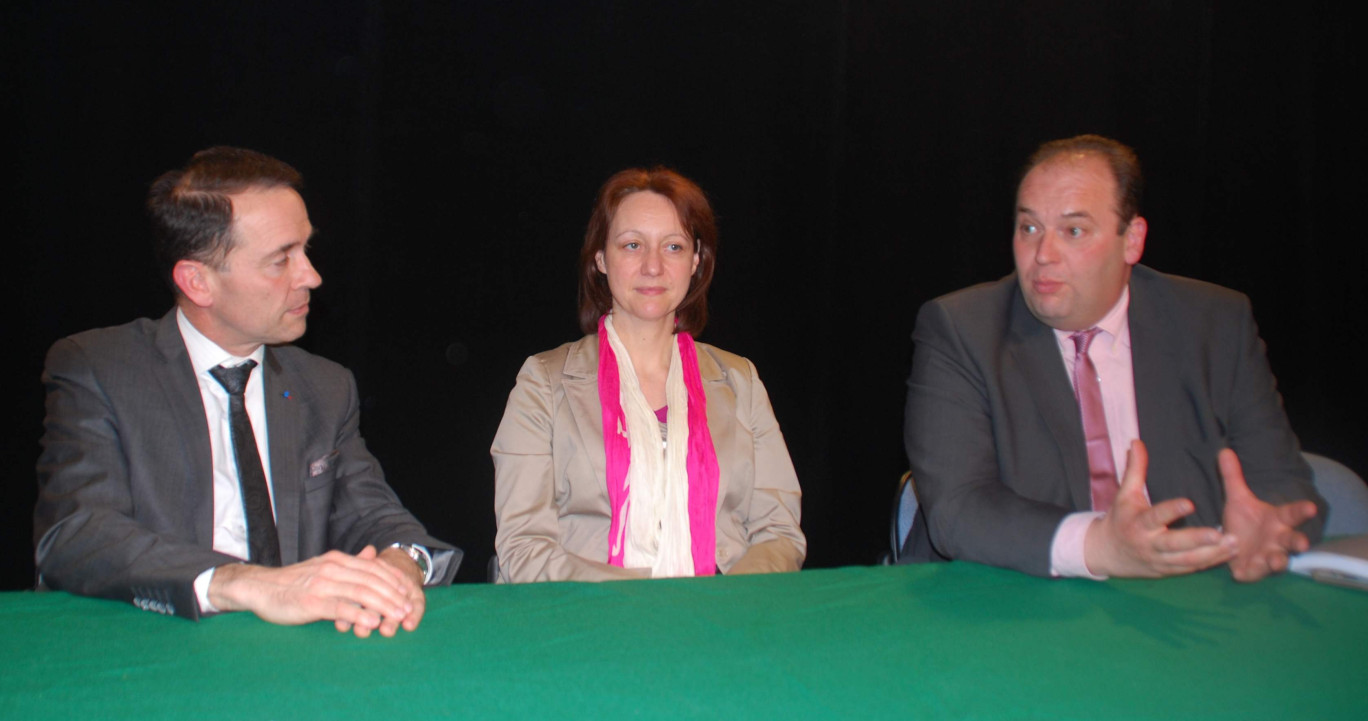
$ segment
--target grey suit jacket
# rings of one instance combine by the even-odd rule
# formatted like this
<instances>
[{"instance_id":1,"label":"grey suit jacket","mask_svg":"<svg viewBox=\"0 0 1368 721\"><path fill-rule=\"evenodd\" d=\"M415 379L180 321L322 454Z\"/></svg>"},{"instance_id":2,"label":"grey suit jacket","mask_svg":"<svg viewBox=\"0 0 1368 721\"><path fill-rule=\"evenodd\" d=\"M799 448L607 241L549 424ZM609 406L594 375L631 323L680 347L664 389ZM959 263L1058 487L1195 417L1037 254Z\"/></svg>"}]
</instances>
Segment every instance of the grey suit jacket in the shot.
<instances>
[{"instance_id":1,"label":"grey suit jacket","mask_svg":"<svg viewBox=\"0 0 1368 721\"><path fill-rule=\"evenodd\" d=\"M527 359L519 375L492 447L495 474L496 546L500 567L500 580L518 582L566 580L592 581L642 577L645 569L624 569L607 564L610 520L597 372L599 354L596 334ZM800 527L800 487L766 392L752 364L743 358L698 342L698 364L707 402L708 423L720 469L716 530L716 563L726 573L793 571L801 568L807 544Z\"/></svg>"},{"instance_id":2,"label":"grey suit jacket","mask_svg":"<svg viewBox=\"0 0 1368 721\"><path fill-rule=\"evenodd\" d=\"M1090 508L1089 473L1080 413L1052 330L1030 315L1014 273L995 283L976 286L927 302L919 313L914 334L915 349L906 407L905 444L925 518L908 544L911 559L962 558L1047 576L1053 535L1065 514ZM1149 454L1148 489L1152 501L1189 497L1197 507L1190 524L1219 526L1225 498L1216 460L1219 450L1228 446L1239 454L1251 491L1272 504L1302 499L1316 500L1321 512L1302 529L1315 541L1319 536L1326 507L1315 490L1284 411L1246 297L1228 289L1135 266L1131 279L1129 317L1139 430Z\"/></svg>"},{"instance_id":3,"label":"grey suit jacket","mask_svg":"<svg viewBox=\"0 0 1368 721\"><path fill-rule=\"evenodd\" d=\"M204 569L241 560L213 551L213 502L211 453L202 398L173 311L158 321L143 318L127 325L89 331L58 341L48 353L43 380L47 393L47 413L38 468L39 497L35 512L35 547L40 586L128 601L150 610L197 618L200 612L191 584ZM291 346L267 348L263 371L275 511L283 564L291 564L336 549L355 554L369 543L381 548L397 542L421 544L439 552L453 547L430 537L398 501L360 435L358 401L353 377L344 367ZM440 581L448 584L461 558L457 548Z\"/></svg>"}]
</instances>

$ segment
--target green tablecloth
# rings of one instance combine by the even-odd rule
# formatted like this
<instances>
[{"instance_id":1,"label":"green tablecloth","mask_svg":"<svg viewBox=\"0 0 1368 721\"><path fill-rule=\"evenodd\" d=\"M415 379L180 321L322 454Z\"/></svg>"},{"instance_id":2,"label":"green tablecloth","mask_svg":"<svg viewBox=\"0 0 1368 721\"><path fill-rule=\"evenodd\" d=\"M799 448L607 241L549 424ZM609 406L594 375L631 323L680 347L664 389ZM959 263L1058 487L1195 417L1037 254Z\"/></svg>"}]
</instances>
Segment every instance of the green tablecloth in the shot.
<instances>
[{"instance_id":1,"label":"green tablecloth","mask_svg":"<svg viewBox=\"0 0 1368 721\"><path fill-rule=\"evenodd\" d=\"M194 623L140 611L129 605L52 593L1 593L0 718L150 719L467 718L954 718L1368 719L1368 593L1331 587L1288 575L1252 585L1235 584L1224 570L1160 581L1044 580L967 563L930 566L842 568L772 576L516 586L460 586L432 591L422 628L390 640L338 634L329 623L293 628L272 626L246 614L229 614Z\"/></svg>"}]
</instances>

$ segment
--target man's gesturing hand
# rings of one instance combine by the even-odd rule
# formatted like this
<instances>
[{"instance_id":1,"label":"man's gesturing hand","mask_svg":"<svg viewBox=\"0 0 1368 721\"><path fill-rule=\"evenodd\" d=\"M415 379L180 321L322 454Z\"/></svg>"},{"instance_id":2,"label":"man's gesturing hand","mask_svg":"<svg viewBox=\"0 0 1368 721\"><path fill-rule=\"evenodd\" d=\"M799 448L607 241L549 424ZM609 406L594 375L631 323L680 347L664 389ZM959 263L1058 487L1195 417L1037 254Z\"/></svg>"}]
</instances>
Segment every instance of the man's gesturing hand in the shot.
<instances>
[{"instance_id":1,"label":"man's gesturing hand","mask_svg":"<svg viewBox=\"0 0 1368 721\"><path fill-rule=\"evenodd\" d=\"M1316 504L1306 500L1275 506L1258 499L1247 486L1238 457L1233 450L1225 449L1219 453L1218 460L1226 495L1222 521L1225 531L1237 539L1237 554L1229 563L1232 575L1237 581L1250 582L1287 569L1289 554L1306 551L1310 541L1295 528L1313 517L1317 511Z\"/></svg>"},{"instance_id":2,"label":"man's gesturing hand","mask_svg":"<svg viewBox=\"0 0 1368 721\"><path fill-rule=\"evenodd\" d=\"M1195 508L1189 498L1169 499L1151 507L1145 491L1148 458L1144 443L1134 440L1129 451L1126 470L1111 509L1089 527L1085 541L1085 560L1090 571L1097 575L1121 577L1159 577L1190 573L1229 561L1236 553L1235 539L1214 528L1190 528L1171 530L1168 525L1194 512Z\"/></svg>"}]
</instances>

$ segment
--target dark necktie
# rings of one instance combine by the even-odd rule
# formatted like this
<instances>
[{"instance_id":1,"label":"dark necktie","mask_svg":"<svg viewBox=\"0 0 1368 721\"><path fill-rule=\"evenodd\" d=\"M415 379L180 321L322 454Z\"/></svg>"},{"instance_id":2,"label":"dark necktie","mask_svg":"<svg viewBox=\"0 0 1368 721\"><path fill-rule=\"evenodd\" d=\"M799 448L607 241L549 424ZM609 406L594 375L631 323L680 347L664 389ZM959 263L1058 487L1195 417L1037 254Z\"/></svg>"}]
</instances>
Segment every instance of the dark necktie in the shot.
<instances>
[{"instance_id":1,"label":"dark necktie","mask_svg":"<svg viewBox=\"0 0 1368 721\"><path fill-rule=\"evenodd\" d=\"M1090 472L1090 489L1093 510L1104 512L1110 509L1118 488L1117 475L1108 432L1098 373L1088 354L1088 349L1100 329L1092 328L1073 334L1070 338L1074 341L1076 350L1074 365L1074 388L1081 412Z\"/></svg>"},{"instance_id":2,"label":"dark necktie","mask_svg":"<svg viewBox=\"0 0 1368 721\"><path fill-rule=\"evenodd\" d=\"M268 566L279 566L281 562L279 541L274 521L270 497L251 422L245 407L245 388L252 369L258 364L253 359L231 369L217 365L209 371L228 393L229 401L231 435L248 531L250 562Z\"/></svg>"}]
</instances>

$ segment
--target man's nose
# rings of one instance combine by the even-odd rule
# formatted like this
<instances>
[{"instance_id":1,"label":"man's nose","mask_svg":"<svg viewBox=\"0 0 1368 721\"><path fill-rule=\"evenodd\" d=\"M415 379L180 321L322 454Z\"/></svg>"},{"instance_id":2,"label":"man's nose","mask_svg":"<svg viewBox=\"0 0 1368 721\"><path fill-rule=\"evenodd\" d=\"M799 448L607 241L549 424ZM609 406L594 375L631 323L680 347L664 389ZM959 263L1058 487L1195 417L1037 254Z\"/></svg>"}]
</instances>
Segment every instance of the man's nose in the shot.
<instances>
[{"instance_id":1,"label":"man's nose","mask_svg":"<svg viewBox=\"0 0 1368 721\"><path fill-rule=\"evenodd\" d=\"M1035 256L1035 261L1039 264L1049 264L1058 261L1059 257L1059 245L1060 241L1053 232L1044 232L1036 249Z\"/></svg>"},{"instance_id":2,"label":"man's nose","mask_svg":"<svg viewBox=\"0 0 1368 721\"><path fill-rule=\"evenodd\" d=\"M321 275L317 272L308 257L303 255L299 275L296 285L299 287L311 289L316 288L321 285L322 281Z\"/></svg>"}]
</instances>

